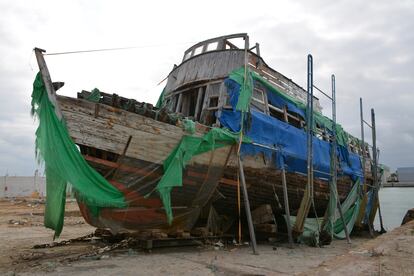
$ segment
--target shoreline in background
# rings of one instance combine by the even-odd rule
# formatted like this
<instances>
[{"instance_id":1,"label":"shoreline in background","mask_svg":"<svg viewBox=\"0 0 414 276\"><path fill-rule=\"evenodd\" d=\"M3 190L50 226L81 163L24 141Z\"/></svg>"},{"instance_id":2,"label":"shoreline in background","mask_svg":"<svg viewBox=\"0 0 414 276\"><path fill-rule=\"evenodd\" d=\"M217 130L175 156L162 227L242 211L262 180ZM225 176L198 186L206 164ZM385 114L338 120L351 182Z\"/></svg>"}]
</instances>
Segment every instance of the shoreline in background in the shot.
<instances>
[{"instance_id":1,"label":"shoreline in background","mask_svg":"<svg viewBox=\"0 0 414 276\"><path fill-rule=\"evenodd\" d=\"M380 189L379 194L380 201L383 220L384 228L388 231L400 226L404 216L409 209L414 208L414 187L387 187ZM376 230L380 230L379 218L378 211L374 222L374 226Z\"/></svg>"}]
</instances>

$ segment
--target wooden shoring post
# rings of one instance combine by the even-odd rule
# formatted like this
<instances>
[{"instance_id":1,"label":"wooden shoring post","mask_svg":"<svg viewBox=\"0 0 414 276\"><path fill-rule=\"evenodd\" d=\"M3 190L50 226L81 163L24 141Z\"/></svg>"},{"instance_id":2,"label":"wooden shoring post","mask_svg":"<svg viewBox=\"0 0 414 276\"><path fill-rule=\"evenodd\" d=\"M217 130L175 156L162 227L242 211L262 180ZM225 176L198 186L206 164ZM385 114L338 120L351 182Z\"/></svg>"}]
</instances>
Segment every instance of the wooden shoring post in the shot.
<instances>
[{"instance_id":1,"label":"wooden shoring post","mask_svg":"<svg viewBox=\"0 0 414 276\"><path fill-rule=\"evenodd\" d=\"M253 224L250 206L246 184L243 166L241 159L239 154L238 157L238 161L240 177L243 195L246 214L248 225L249 230L250 238L252 245L253 254L258 255L257 246L255 232Z\"/></svg>"},{"instance_id":2,"label":"wooden shoring post","mask_svg":"<svg viewBox=\"0 0 414 276\"><path fill-rule=\"evenodd\" d=\"M196 121L200 118L199 117L200 110L202 106L203 93L204 93L203 87L200 87L198 90L196 104L194 118Z\"/></svg>"},{"instance_id":3,"label":"wooden shoring post","mask_svg":"<svg viewBox=\"0 0 414 276\"><path fill-rule=\"evenodd\" d=\"M106 179L112 174L112 179L115 179L119 170L119 169L121 166L121 162L123 158L124 158L129 147L130 143L132 139L132 135L130 135L126 143L122 153L119 157L118 155L117 162L116 160L117 167L116 167L112 169L104 175L105 180Z\"/></svg>"},{"instance_id":4,"label":"wooden shoring post","mask_svg":"<svg viewBox=\"0 0 414 276\"><path fill-rule=\"evenodd\" d=\"M60 121L62 118L62 113L56 99L56 94L50 75L48 68L43 55L46 51L42 49L38 48L34 48L34 50L39 69L43 80L48 97L51 103L53 104L56 116Z\"/></svg>"},{"instance_id":5,"label":"wooden shoring post","mask_svg":"<svg viewBox=\"0 0 414 276\"><path fill-rule=\"evenodd\" d=\"M377 201L378 207L378 212L380 222L381 232L381 233L385 233L386 231L383 226L383 223L381 211L379 199L379 191L378 170L378 160L376 142L376 131L375 112L373 108L371 110L371 126L372 130L373 150L372 148L373 156L373 169L374 191L374 207ZM371 226L373 222L372 220L371 224Z\"/></svg>"},{"instance_id":6,"label":"wooden shoring post","mask_svg":"<svg viewBox=\"0 0 414 276\"><path fill-rule=\"evenodd\" d=\"M182 98L183 96L181 92L178 96L178 99L175 112L178 113L182 112L181 111L182 102Z\"/></svg>"},{"instance_id":7,"label":"wooden shoring post","mask_svg":"<svg viewBox=\"0 0 414 276\"><path fill-rule=\"evenodd\" d=\"M287 187L286 177L285 166L283 163L282 170L282 183L283 187L284 203L284 207L285 211L287 228L288 232L288 238L290 247L293 248L293 242L292 229L290 219L290 212Z\"/></svg>"},{"instance_id":8,"label":"wooden shoring post","mask_svg":"<svg viewBox=\"0 0 414 276\"><path fill-rule=\"evenodd\" d=\"M297 216L295 223L293 227L293 231L297 234L299 234L303 232L305 220L308 215L311 204L311 198L313 182L313 145L312 141L313 123L313 58L309 53L307 61L307 101L306 118L307 150L307 182L303 197L298 211Z\"/></svg>"},{"instance_id":9,"label":"wooden shoring post","mask_svg":"<svg viewBox=\"0 0 414 276\"><path fill-rule=\"evenodd\" d=\"M336 150L337 146L336 127L336 98L335 75L331 75L332 91L332 120L333 124L332 131L332 146L331 159L332 167L331 171L332 177L332 186L335 188L334 193L337 198L336 202L337 207L344 229L347 241L350 245L351 241L348 229L343 215L342 208L339 196L337 189L337 161Z\"/></svg>"}]
</instances>

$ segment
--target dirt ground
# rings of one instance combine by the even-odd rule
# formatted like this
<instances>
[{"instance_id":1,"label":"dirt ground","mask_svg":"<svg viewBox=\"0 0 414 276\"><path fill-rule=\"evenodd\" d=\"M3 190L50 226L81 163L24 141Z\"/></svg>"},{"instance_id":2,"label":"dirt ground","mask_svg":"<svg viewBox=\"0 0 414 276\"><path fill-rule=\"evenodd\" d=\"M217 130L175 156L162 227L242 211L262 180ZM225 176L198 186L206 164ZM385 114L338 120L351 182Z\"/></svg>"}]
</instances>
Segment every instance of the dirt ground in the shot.
<instances>
[{"instance_id":1,"label":"dirt ground","mask_svg":"<svg viewBox=\"0 0 414 276\"><path fill-rule=\"evenodd\" d=\"M43 244L51 244L54 232L43 227L44 204L41 200L25 199L0 200L0 207L0 274L13 275L177 275L316 275L352 274L357 275L383 275L400 274L414 275L414 227L413 223L375 239L353 237L351 246L344 241L335 240L331 245L320 248L297 245L291 250L286 244L262 244L258 245L259 255L253 255L248 246L218 245L205 245L156 249L149 252L130 247L123 247L112 250L111 246L93 238L80 242L73 242L68 245L34 249L33 246ZM68 202L64 229L59 241L77 238L93 233L95 229L84 222L75 202Z\"/></svg>"}]
</instances>

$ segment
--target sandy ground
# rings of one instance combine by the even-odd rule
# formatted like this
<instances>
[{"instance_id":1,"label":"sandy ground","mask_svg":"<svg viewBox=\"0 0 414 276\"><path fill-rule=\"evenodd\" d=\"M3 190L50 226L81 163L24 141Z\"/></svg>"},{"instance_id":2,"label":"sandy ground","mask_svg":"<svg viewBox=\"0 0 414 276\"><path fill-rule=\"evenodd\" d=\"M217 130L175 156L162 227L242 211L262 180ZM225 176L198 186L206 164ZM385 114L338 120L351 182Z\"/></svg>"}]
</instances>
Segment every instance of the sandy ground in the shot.
<instances>
[{"instance_id":1,"label":"sandy ground","mask_svg":"<svg viewBox=\"0 0 414 276\"><path fill-rule=\"evenodd\" d=\"M323 248L314 248L296 244L292 250L285 243L274 246L267 244L258 245L260 255L253 255L248 246L232 246L216 247L209 245L155 249L151 253L135 248L127 248L105 251L108 245L93 239L86 242L76 242L63 246L49 248L33 249L34 245L52 243L53 232L43 227L43 215L44 203L30 199L0 200L0 273L0 274L13 275L178 275L290 275L294 274L311 275L335 275L340 274L351 275L386 275L406 273L408 275L414 275L414 251L414 223L372 240L354 237L351 246L344 241L335 241L330 245ZM67 203L67 215L65 219L65 226L61 237L58 241L80 237L91 233L96 229L84 223L75 202ZM104 253L94 254L99 251Z\"/></svg>"},{"instance_id":2,"label":"sandy ground","mask_svg":"<svg viewBox=\"0 0 414 276\"><path fill-rule=\"evenodd\" d=\"M315 269L306 272L301 275L350 275L350 271L354 275L414 275L414 221L412 221L390 232L380 236L375 239L367 241L356 248L351 250L346 254L332 258L324 262Z\"/></svg>"}]
</instances>

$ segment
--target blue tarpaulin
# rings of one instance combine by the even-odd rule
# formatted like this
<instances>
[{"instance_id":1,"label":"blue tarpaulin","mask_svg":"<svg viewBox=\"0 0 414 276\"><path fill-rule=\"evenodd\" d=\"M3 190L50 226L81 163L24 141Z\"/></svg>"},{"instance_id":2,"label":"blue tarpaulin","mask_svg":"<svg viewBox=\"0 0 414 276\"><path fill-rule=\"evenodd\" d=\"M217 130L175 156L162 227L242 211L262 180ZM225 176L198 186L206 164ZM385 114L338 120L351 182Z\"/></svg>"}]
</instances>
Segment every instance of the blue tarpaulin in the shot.
<instances>
[{"instance_id":1,"label":"blue tarpaulin","mask_svg":"<svg viewBox=\"0 0 414 276\"><path fill-rule=\"evenodd\" d=\"M280 167L283 162L286 166L287 171L303 173L307 173L307 151L306 134L305 129L301 129L256 110L250 110L243 123L244 134L251 139L254 144L243 144L241 150L242 155L255 155L258 153L263 153L265 157L272 160L276 167ZM232 131L236 132L240 131L241 121L241 112L235 109L238 99L240 89L240 85L232 79L226 79L226 85L232 107L232 110L223 110L219 118L222 125ZM315 172L315 177L329 179L330 167L330 158L331 144L327 141L322 140L313 136L313 165L315 170L321 172ZM339 145L337 147L336 154L339 160L339 175L345 175L349 176L354 180L362 176L362 169L360 159L358 155L348 151L346 147ZM286 105L292 111L304 117L303 111L282 97L268 91L267 94L269 100L272 104L281 108ZM278 150L274 150L256 145L255 143Z\"/></svg>"}]
</instances>

